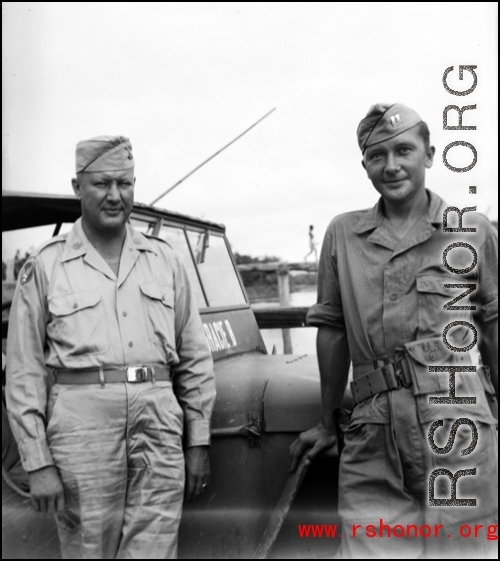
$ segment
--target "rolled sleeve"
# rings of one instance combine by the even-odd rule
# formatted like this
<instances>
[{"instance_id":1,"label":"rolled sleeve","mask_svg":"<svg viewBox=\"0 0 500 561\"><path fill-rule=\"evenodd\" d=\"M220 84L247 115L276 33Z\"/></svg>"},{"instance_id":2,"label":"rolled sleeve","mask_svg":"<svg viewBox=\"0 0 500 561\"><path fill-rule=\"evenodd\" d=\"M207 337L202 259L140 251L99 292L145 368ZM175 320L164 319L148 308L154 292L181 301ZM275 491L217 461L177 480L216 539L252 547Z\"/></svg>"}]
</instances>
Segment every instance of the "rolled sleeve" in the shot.
<instances>
[{"instance_id":1,"label":"rolled sleeve","mask_svg":"<svg viewBox=\"0 0 500 561\"><path fill-rule=\"evenodd\" d=\"M337 312L330 306L328 305L317 303L310 308L307 313L306 322L308 326L320 327L321 326L327 326L344 327L344 319L339 317Z\"/></svg>"},{"instance_id":2,"label":"rolled sleeve","mask_svg":"<svg viewBox=\"0 0 500 561\"><path fill-rule=\"evenodd\" d=\"M54 463L46 439L46 414L48 383L48 373L45 366L44 352L46 328L46 309L44 297L44 275L35 259L27 261L20 274L10 313L7 348L6 404L12 430L17 442L23 466L26 471L33 471Z\"/></svg>"},{"instance_id":3,"label":"rolled sleeve","mask_svg":"<svg viewBox=\"0 0 500 561\"><path fill-rule=\"evenodd\" d=\"M182 264L177 261L175 280L175 308L176 350L180 362L174 366L174 390L177 398L184 412L185 442L187 447L210 445L210 421L215 399L215 382L213 370L213 363L210 349L206 340L201 320L187 274Z\"/></svg>"},{"instance_id":4,"label":"rolled sleeve","mask_svg":"<svg viewBox=\"0 0 500 561\"><path fill-rule=\"evenodd\" d=\"M310 308L307 315L307 325L318 327L325 326L344 327L344 316L341 299L339 278L335 253L334 234L334 223L332 222L326 232L322 247L318 272L318 294L317 303Z\"/></svg>"}]
</instances>

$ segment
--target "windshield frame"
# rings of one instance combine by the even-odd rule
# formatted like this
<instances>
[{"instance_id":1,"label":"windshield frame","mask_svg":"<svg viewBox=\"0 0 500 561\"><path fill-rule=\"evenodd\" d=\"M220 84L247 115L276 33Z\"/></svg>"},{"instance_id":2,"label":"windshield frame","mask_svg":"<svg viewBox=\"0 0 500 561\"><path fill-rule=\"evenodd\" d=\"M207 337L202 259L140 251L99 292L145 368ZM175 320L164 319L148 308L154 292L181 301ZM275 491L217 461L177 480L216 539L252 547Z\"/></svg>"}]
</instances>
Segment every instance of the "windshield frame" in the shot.
<instances>
[{"instance_id":1,"label":"windshield frame","mask_svg":"<svg viewBox=\"0 0 500 561\"><path fill-rule=\"evenodd\" d=\"M173 227L184 231L185 240L189 249L192 263L194 267L207 305L199 308L200 313L217 312L222 311L246 309L250 307L249 300L244 285L229 244L224 231L218 231L208 226L198 225L190 225L174 221L167 218L162 218L160 227L157 230L159 235L162 227ZM210 299L208 298L207 289L198 265L196 262L194 251L191 243L189 239L188 232L203 234L207 233L212 237L222 238L224 246L234 273L236 277L244 302L235 304L230 304L222 306L210 306Z\"/></svg>"}]
</instances>

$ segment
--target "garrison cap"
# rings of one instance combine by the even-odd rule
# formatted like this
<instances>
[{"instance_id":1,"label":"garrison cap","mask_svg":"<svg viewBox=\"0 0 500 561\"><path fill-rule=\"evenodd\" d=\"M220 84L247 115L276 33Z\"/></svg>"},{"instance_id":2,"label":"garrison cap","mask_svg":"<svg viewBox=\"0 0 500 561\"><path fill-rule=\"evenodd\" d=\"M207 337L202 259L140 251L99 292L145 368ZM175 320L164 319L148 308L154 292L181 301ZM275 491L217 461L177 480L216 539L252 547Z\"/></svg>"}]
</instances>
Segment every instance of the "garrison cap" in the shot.
<instances>
[{"instance_id":1,"label":"garrison cap","mask_svg":"<svg viewBox=\"0 0 500 561\"><path fill-rule=\"evenodd\" d=\"M122 136L100 136L79 142L76 147L76 173L87 172L97 172L126 170L134 167L134 161L132 153L132 147L129 139Z\"/></svg>"},{"instance_id":2,"label":"garrison cap","mask_svg":"<svg viewBox=\"0 0 500 561\"><path fill-rule=\"evenodd\" d=\"M422 121L419 115L412 109L400 103L392 104L384 104L380 103L372 106L365 117L358 125L357 133L358 143L362 153L370 146L392 138L414 127Z\"/></svg>"}]
</instances>

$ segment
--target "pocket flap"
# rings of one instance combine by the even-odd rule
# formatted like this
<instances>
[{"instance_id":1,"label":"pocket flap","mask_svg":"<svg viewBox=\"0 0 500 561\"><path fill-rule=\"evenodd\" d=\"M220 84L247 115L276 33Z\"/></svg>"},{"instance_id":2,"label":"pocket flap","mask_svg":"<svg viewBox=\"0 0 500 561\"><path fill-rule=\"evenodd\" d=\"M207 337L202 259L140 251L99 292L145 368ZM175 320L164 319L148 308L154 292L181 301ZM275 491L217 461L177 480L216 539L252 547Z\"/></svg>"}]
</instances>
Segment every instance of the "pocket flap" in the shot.
<instances>
[{"instance_id":1,"label":"pocket flap","mask_svg":"<svg viewBox=\"0 0 500 561\"><path fill-rule=\"evenodd\" d=\"M428 275L424 276L420 276L416 278L417 288L417 292L422 292L439 294L450 297L451 299L460 294L457 289L451 288L445 288L444 284L456 284L461 282L460 279L441 276Z\"/></svg>"},{"instance_id":2,"label":"pocket flap","mask_svg":"<svg viewBox=\"0 0 500 561\"><path fill-rule=\"evenodd\" d=\"M441 338L436 337L408 343L404 344L407 351L413 360L424 366L446 364L453 355L453 351L449 350L444 344Z\"/></svg>"},{"instance_id":3,"label":"pocket flap","mask_svg":"<svg viewBox=\"0 0 500 561\"><path fill-rule=\"evenodd\" d=\"M52 314L56 316L66 316L86 308L94 307L101 299L100 295L94 291L85 291L64 296L52 297L48 300L49 309Z\"/></svg>"},{"instance_id":4,"label":"pocket flap","mask_svg":"<svg viewBox=\"0 0 500 561\"><path fill-rule=\"evenodd\" d=\"M173 309L174 297L174 292L172 287L165 285L159 285L156 283L149 283L145 284L141 284L140 287L142 293L146 296L152 299L156 300L161 301L164 305Z\"/></svg>"}]
</instances>

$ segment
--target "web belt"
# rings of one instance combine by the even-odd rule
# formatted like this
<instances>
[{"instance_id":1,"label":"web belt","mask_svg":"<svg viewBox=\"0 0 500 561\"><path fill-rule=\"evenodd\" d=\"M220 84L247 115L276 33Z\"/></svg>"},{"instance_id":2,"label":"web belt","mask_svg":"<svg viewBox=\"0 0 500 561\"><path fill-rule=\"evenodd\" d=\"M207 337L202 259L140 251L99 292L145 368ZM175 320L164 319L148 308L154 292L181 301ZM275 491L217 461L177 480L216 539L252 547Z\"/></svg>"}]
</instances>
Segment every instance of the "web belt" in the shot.
<instances>
[{"instance_id":1,"label":"web belt","mask_svg":"<svg viewBox=\"0 0 500 561\"><path fill-rule=\"evenodd\" d=\"M370 365L354 366L354 379L351 383L351 387L354 403L355 405L360 402L371 397L384 392L404 387L408 387L412 385L410 366L407 358L404 355L399 358L377 359L372 362L375 368L366 372L367 368L373 367Z\"/></svg>"}]
</instances>

